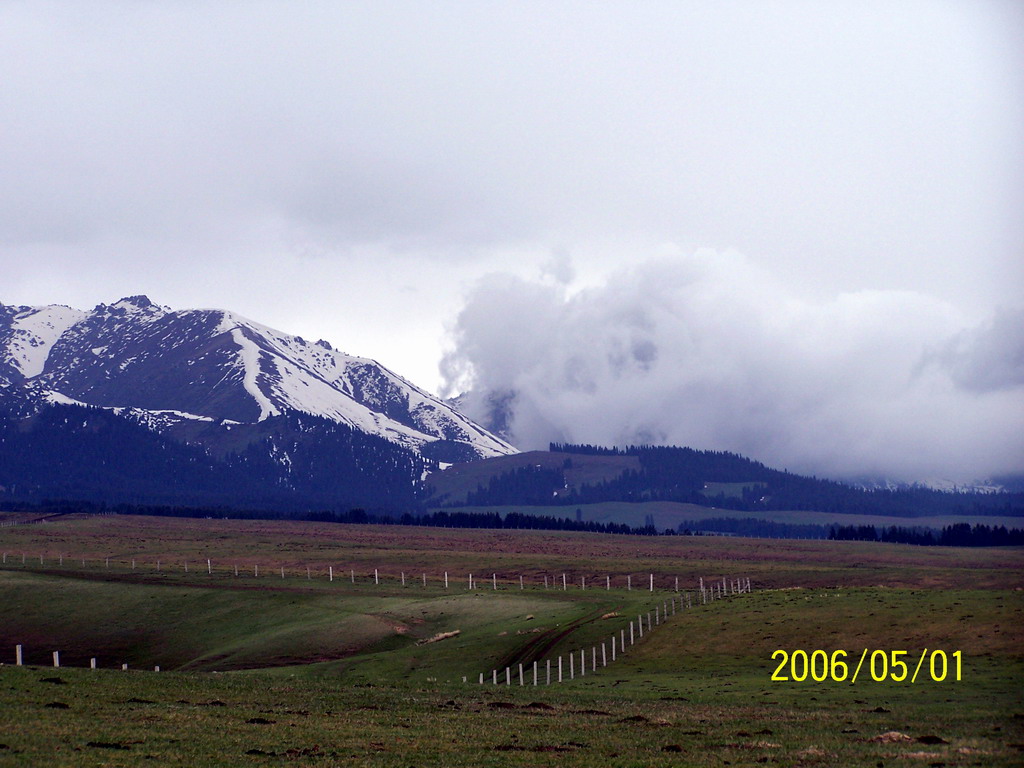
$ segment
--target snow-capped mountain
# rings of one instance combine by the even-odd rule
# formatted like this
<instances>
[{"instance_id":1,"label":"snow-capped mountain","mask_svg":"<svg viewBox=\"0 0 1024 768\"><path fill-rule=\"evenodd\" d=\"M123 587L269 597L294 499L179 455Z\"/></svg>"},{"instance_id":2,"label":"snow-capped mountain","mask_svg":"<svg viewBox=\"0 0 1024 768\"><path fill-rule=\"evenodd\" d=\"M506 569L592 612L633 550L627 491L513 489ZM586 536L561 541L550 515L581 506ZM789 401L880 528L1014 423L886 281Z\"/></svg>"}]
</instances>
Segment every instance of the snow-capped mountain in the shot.
<instances>
[{"instance_id":1,"label":"snow-capped mountain","mask_svg":"<svg viewBox=\"0 0 1024 768\"><path fill-rule=\"evenodd\" d=\"M0 405L24 414L52 402L74 402L114 409L153 430L162 432L186 421L257 423L273 416L297 412L316 415L418 451L441 440L483 458L517 452L512 446L441 401L371 359L355 357L336 350L326 341L311 342L270 328L228 311L215 309L175 310L155 304L144 296L133 296L86 311L60 306L30 307L0 305Z\"/></svg>"}]
</instances>

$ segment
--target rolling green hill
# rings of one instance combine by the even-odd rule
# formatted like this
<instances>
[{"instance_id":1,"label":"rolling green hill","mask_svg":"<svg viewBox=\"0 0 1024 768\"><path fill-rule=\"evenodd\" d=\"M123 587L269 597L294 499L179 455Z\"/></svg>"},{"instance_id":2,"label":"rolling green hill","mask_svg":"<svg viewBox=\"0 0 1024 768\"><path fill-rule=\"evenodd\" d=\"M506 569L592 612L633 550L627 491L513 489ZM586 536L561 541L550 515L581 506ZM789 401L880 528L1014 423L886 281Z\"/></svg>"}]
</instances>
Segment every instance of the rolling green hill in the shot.
<instances>
[{"instance_id":1,"label":"rolling green hill","mask_svg":"<svg viewBox=\"0 0 1024 768\"><path fill-rule=\"evenodd\" d=\"M562 532L466 530L112 516L69 516L0 529L0 550L10 555L0 569L0 688L0 766L380 766L647 766L874 765L1017 766L1024 741L1024 580L1024 556L1019 548L977 550L847 542L617 536ZM692 589L700 578L748 574L756 590L682 612L659 624L615 663L551 686L478 684L491 669L594 647L634 615L675 595L673 576ZM772 680L778 650L847 654L849 667L843 680L830 677ZM946 670L926 662L917 682L894 682L874 658L850 681L860 654L906 652L912 670L925 653L951 660ZM623 589L627 575L656 574L656 592ZM463 579L468 572L497 574L497 590L486 582L471 592ZM542 579L567 572L569 589L544 589ZM28 666L13 667L13 642L24 644ZM446 568L460 575L446 592L437 576ZM427 571L428 587L398 575ZM50 667L50 651L60 649L63 668ZM358 579L327 579L328 567ZM212 574L195 563L213 553ZM606 573L614 589L594 588ZM79 668L98 656L97 671Z\"/></svg>"}]
</instances>

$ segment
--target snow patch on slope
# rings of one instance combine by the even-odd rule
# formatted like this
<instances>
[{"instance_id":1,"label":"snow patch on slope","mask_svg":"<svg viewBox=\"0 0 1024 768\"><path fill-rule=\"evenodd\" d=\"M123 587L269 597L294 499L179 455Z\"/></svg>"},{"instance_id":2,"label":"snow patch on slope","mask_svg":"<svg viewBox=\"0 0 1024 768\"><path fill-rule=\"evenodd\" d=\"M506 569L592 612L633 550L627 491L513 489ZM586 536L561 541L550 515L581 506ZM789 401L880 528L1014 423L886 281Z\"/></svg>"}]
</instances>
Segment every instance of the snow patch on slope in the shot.
<instances>
[{"instance_id":1,"label":"snow patch on slope","mask_svg":"<svg viewBox=\"0 0 1024 768\"><path fill-rule=\"evenodd\" d=\"M259 387L258 382L258 376L260 369L260 351L256 344L246 337L242 329L237 326L231 329L231 335L240 348L240 364L244 372L243 384L244 388L256 401L260 408L260 416L258 420L262 421L270 416L279 415L280 411L273 405Z\"/></svg>"},{"instance_id":2,"label":"snow patch on slope","mask_svg":"<svg viewBox=\"0 0 1024 768\"><path fill-rule=\"evenodd\" d=\"M255 380L256 365L246 362L246 390L256 398L263 413L264 407L279 412L291 409L327 417L361 430L379 434L398 443L414 448L437 439L454 439L472 442L485 458L518 452L513 446L483 430L464 416L372 359L349 355L323 343L312 343L229 312L224 312L215 332L231 332L237 343L244 327L259 343L251 341L246 333L247 354L258 357L261 348L272 357L278 375ZM384 406L388 388L401 397L408 397L408 410L415 426L400 423L375 409ZM356 380L356 375L364 371L378 371L383 375L381 381ZM367 402L360 402L354 397L358 389ZM262 401L253 391L261 392Z\"/></svg>"},{"instance_id":3,"label":"snow patch on slope","mask_svg":"<svg viewBox=\"0 0 1024 768\"><path fill-rule=\"evenodd\" d=\"M42 395L43 399L50 404L63 405L71 405L85 407L89 407L88 404L67 396L61 393L51 390L47 390Z\"/></svg>"},{"instance_id":4,"label":"snow patch on slope","mask_svg":"<svg viewBox=\"0 0 1024 768\"><path fill-rule=\"evenodd\" d=\"M51 349L60 336L71 327L85 318L88 313L65 306L52 305L41 307L27 307L14 316L12 323L12 332L8 347L7 360L26 378L32 378L42 373Z\"/></svg>"}]
</instances>

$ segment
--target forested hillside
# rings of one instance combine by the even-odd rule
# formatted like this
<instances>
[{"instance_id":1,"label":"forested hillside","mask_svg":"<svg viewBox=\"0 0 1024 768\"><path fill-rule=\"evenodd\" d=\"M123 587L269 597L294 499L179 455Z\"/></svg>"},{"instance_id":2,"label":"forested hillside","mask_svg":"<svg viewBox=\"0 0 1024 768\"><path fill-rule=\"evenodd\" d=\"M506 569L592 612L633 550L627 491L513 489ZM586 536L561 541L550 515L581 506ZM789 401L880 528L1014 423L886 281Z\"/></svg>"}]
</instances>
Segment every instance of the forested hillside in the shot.
<instances>
[{"instance_id":1,"label":"forested hillside","mask_svg":"<svg viewBox=\"0 0 1024 768\"><path fill-rule=\"evenodd\" d=\"M701 451L685 447L639 446L615 448L555 443L550 446L551 453L564 457L560 462L534 462L493 475L466 496L467 505L491 506L515 504L578 505L613 501L622 502L674 501L734 510L747 513L774 510L810 510L834 513L912 517L942 515L1024 515L1024 493L955 493L920 487L894 489L866 490L838 482L772 469L759 462L729 452ZM636 457L636 468L625 468L614 476L591 482L570 483L567 479L576 461L592 456L613 457Z\"/></svg>"},{"instance_id":2,"label":"forested hillside","mask_svg":"<svg viewBox=\"0 0 1024 768\"><path fill-rule=\"evenodd\" d=\"M411 451L386 440L322 418L295 413L269 418L257 424L205 423L194 443L182 443L158 434L109 410L56 404L30 418L19 420L0 415L0 499L16 500L69 499L111 503L223 506L235 508L288 510L370 508L405 510L418 505L418 483L425 461Z\"/></svg>"}]
</instances>

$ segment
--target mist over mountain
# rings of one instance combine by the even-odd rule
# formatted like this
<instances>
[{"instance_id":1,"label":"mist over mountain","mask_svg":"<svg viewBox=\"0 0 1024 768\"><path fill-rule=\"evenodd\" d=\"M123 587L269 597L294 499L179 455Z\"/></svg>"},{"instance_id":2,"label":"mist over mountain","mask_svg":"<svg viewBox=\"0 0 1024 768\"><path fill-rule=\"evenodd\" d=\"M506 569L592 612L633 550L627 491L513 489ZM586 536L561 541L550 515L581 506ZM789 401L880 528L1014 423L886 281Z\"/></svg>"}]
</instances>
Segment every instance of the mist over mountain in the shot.
<instances>
[{"instance_id":1,"label":"mist over mountain","mask_svg":"<svg viewBox=\"0 0 1024 768\"><path fill-rule=\"evenodd\" d=\"M981 321L932 296L907 290L863 290L826 298L809 295L738 253L707 251L641 261L579 291L554 274L531 280L504 273L483 278L470 291L453 327L452 347L442 363L449 390L465 392L461 408L480 423L499 430L523 450L542 448L552 441L623 446L631 444L682 445L740 453L791 471L840 479L955 486L983 485L993 477L1024 475L1024 310L1005 306Z\"/></svg>"}]
</instances>

